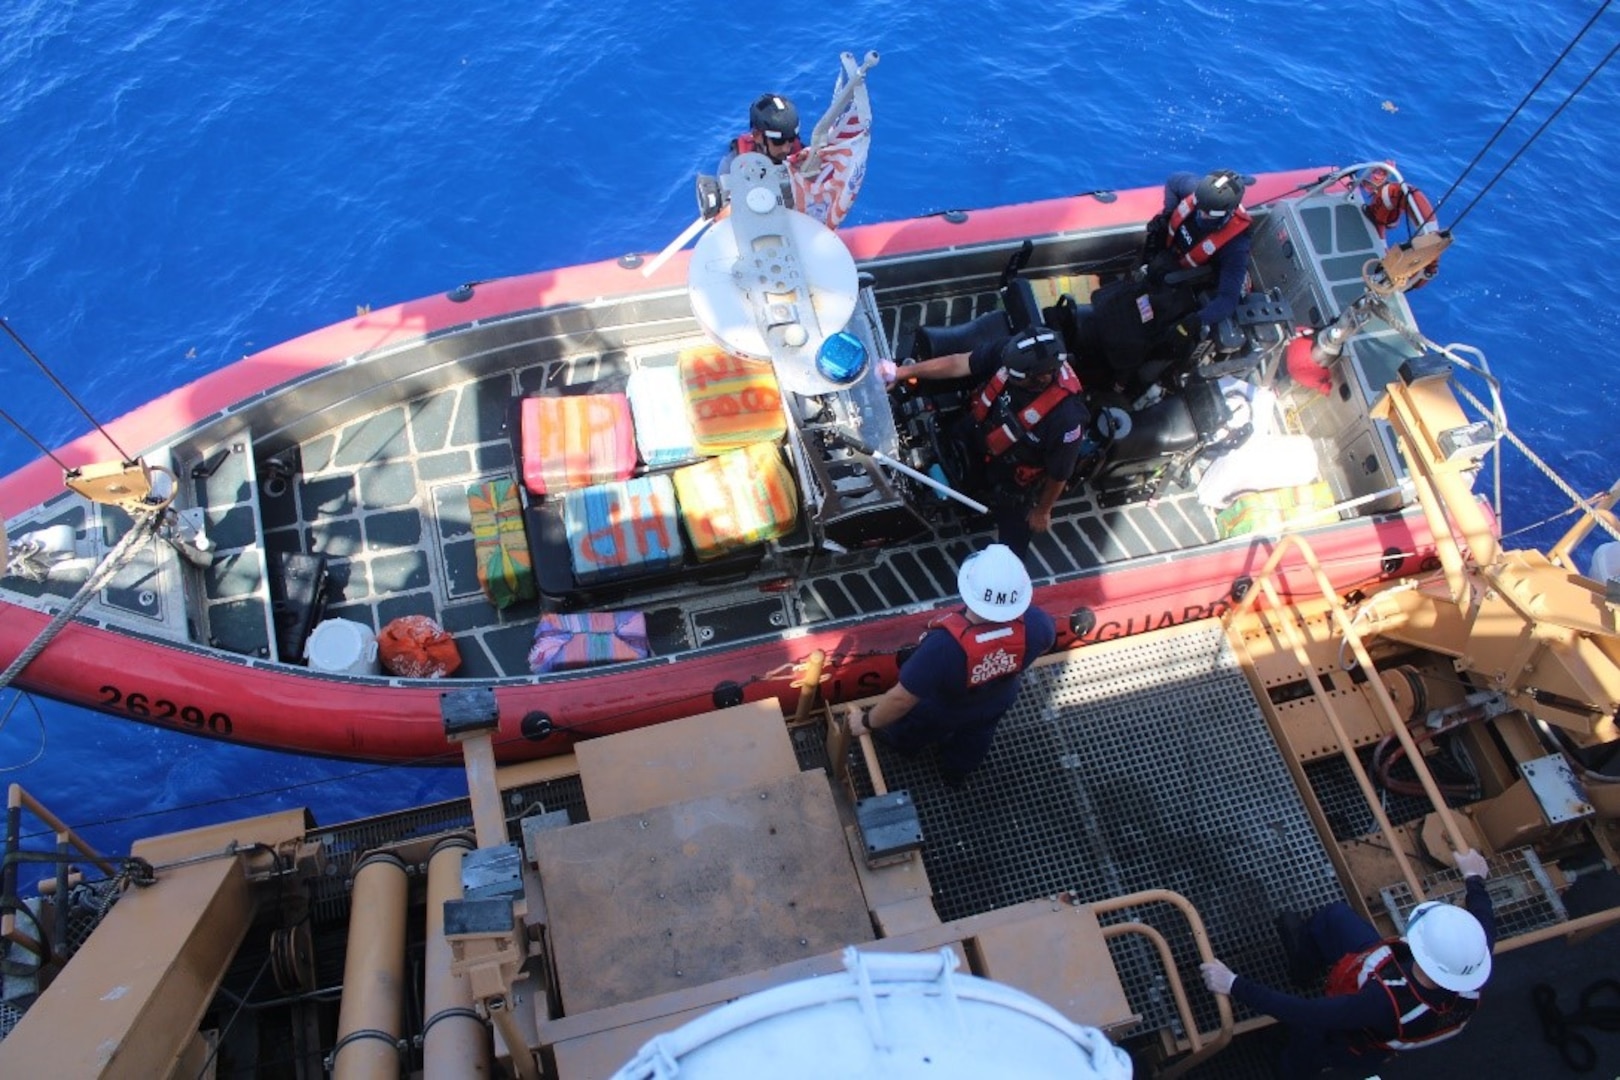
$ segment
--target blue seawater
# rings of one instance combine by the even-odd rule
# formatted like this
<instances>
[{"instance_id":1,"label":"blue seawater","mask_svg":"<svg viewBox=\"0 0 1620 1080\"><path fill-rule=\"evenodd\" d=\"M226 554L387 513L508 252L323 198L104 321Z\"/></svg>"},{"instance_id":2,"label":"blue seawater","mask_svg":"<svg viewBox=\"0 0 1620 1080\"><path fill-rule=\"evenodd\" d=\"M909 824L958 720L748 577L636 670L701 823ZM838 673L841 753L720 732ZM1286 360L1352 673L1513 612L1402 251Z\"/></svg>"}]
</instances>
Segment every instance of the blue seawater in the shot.
<instances>
[{"instance_id":1,"label":"blue seawater","mask_svg":"<svg viewBox=\"0 0 1620 1080\"><path fill-rule=\"evenodd\" d=\"M1281 0L1090 0L1045 6L994 0L949 7L912 0L874 0L842 8L793 0L758 4L539 1L403 6L336 0L245 6L212 0L10 0L0 45L0 312L100 418L111 418L247 353L354 313L478 279L658 249L692 218L691 176L710 169L760 91L787 92L813 117L828 97L839 50L882 53L870 82L876 120L870 171L851 223L1159 182L1171 170L1228 166L1251 172L1392 157L1438 199L1597 8L1596 0L1416 2L1373 9ZM1614 277L1620 71L1602 71L1462 222L1438 282L1412 299L1431 338L1483 347L1501 378L1513 427L1585 493L1605 488L1620 472L1612 409L1620 397ZM355 766L216 745L43 701L20 701L0 729L0 765L111 853L152 832L303 804L328 822L462 792L458 771ZM1620 37L1620 12L1607 12L1444 208L1451 222ZM52 446L85 431L86 423L9 344L0 349L7 412ZM1508 529L1521 528L1562 507L1523 459L1510 460ZM0 468L10 471L35 453L10 429L0 431Z\"/></svg>"}]
</instances>

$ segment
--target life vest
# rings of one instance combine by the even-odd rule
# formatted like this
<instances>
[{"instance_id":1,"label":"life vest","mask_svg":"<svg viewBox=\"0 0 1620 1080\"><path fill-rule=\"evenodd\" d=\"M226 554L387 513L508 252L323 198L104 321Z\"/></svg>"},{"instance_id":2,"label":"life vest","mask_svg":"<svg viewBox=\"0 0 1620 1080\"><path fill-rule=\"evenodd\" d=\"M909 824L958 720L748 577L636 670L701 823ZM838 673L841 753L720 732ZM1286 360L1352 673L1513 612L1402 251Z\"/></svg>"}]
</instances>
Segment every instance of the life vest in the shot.
<instances>
[{"instance_id":1,"label":"life vest","mask_svg":"<svg viewBox=\"0 0 1620 1080\"><path fill-rule=\"evenodd\" d=\"M1014 411L1009 397L1002 396L1010 377L1008 370L1003 366L975 393L971 406L971 416L984 432L987 458L993 459L1001 456L1025 440L1038 442L1033 432L1040 421L1069 396L1082 392L1082 385L1066 361L1060 364L1056 377L1048 387L1021 409ZM988 417L992 420L991 427L983 428Z\"/></svg>"},{"instance_id":2,"label":"life vest","mask_svg":"<svg viewBox=\"0 0 1620 1080\"><path fill-rule=\"evenodd\" d=\"M738 154L754 152L766 154L766 148L755 140L751 131L738 136L732 143L733 150ZM801 139L795 138L792 144L790 152L784 161L789 160L804 148Z\"/></svg>"},{"instance_id":3,"label":"life vest","mask_svg":"<svg viewBox=\"0 0 1620 1080\"><path fill-rule=\"evenodd\" d=\"M1200 239L1195 240L1186 225L1197 209L1196 195L1190 193L1178 203L1170 216L1167 227L1166 247L1172 250L1182 249L1179 259L1181 268L1194 269L1204 265L1222 247L1249 227L1252 218L1241 205L1235 209L1220 228Z\"/></svg>"},{"instance_id":4,"label":"life vest","mask_svg":"<svg viewBox=\"0 0 1620 1080\"><path fill-rule=\"evenodd\" d=\"M1021 673L1025 656L1025 626L1022 618L1006 623L971 623L962 611L948 613L930 622L929 629L942 628L955 639L967 656L966 668L967 686L971 691Z\"/></svg>"},{"instance_id":5,"label":"life vest","mask_svg":"<svg viewBox=\"0 0 1620 1080\"><path fill-rule=\"evenodd\" d=\"M1329 996L1344 996L1357 993L1370 981L1378 983L1388 997L1396 1022L1396 1034L1388 1038L1363 1031L1352 1048L1358 1052L1368 1049L1401 1051L1431 1046L1458 1033L1472 1016L1479 1003L1479 991L1454 992L1423 987L1407 975L1397 958L1396 947L1405 947L1398 939L1389 939L1358 953L1342 957L1327 977L1326 991ZM1424 995L1446 995L1452 999L1442 1005L1429 1000Z\"/></svg>"},{"instance_id":6,"label":"life vest","mask_svg":"<svg viewBox=\"0 0 1620 1080\"><path fill-rule=\"evenodd\" d=\"M1380 166L1366 171L1359 182L1364 201L1364 212L1382 238L1405 217L1414 236L1436 233L1440 230L1433 206L1421 190L1405 182L1392 179L1388 171ZM1438 266L1435 262L1411 287L1420 288L1437 275Z\"/></svg>"},{"instance_id":7,"label":"life vest","mask_svg":"<svg viewBox=\"0 0 1620 1080\"><path fill-rule=\"evenodd\" d=\"M1405 216L1416 236L1440 231L1430 199L1420 190L1403 181L1393 179L1387 170L1376 166L1365 174L1359 184L1364 197L1364 212L1382 237Z\"/></svg>"}]
</instances>

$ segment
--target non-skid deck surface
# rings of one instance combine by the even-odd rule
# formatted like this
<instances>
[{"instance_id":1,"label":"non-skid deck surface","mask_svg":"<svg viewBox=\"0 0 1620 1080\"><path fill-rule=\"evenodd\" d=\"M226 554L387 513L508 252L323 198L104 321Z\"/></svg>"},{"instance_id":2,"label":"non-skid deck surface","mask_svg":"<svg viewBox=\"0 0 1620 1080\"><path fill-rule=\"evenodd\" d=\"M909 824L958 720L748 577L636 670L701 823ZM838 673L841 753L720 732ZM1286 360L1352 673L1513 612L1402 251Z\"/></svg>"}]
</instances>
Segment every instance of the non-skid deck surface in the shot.
<instances>
[{"instance_id":1,"label":"non-skid deck surface","mask_svg":"<svg viewBox=\"0 0 1620 1080\"><path fill-rule=\"evenodd\" d=\"M544 364L450 388L357 420L301 446L298 472L282 496L261 499L267 548L328 556L328 614L380 627L400 615L428 614L458 638L465 678L527 675L527 655L540 605L529 601L498 611L479 591L465 488L475 481L514 474L510 419L513 397L560 384L628 376L627 358L612 354ZM953 596L959 562L989 538L983 527L950 522L913 544L889 548L877 555L799 557L783 568L799 580L791 593L762 595L754 580L707 588L698 594L631 597L619 606L645 609L653 651L661 655ZM1037 577L1064 574L1216 540L1215 522L1189 491L1170 490L1154 503L1104 508L1083 493L1059 503L1051 533L1037 538L1031 549L1031 572ZM995 294L981 293L951 301L890 307L882 313L892 347L906 348L916 324L969 319L995 306Z\"/></svg>"}]
</instances>

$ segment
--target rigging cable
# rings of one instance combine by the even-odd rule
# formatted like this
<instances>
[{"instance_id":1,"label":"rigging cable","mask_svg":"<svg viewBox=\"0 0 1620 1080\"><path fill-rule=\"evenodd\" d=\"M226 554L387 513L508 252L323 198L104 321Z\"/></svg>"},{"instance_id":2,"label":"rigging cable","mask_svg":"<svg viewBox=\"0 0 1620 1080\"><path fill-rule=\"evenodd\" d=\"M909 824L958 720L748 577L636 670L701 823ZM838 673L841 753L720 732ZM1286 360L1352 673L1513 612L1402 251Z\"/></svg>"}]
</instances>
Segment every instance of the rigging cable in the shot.
<instances>
[{"instance_id":1,"label":"rigging cable","mask_svg":"<svg viewBox=\"0 0 1620 1080\"><path fill-rule=\"evenodd\" d=\"M13 341L35 364L56 387L78 410L107 441L125 462L133 460L110 434L55 374L50 368L18 334L3 317L0 317L0 327Z\"/></svg>"},{"instance_id":2,"label":"rigging cable","mask_svg":"<svg viewBox=\"0 0 1620 1080\"><path fill-rule=\"evenodd\" d=\"M4 419L8 423L41 452L66 473L72 471L48 446L38 439L16 419L3 409L0 409L0 419Z\"/></svg>"},{"instance_id":3,"label":"rigging cable","mask_svg":"<svg viewBox=\"0 0 1620 1080\"><path fill-rule=\"evenodd\" d=\"M1461 222L1530 147L1587 86L1620 50L1619 41L1563 100L1527 140L1498 171L1485 186L1451 223L1452 230Z\"/></svg>"},{"instance_id":4,"label":"rigging cable","mask_svg":"<svg viewBox=\"0 0 1620 1080\"><path fill-rule=\"evenodd\" d=\"M1552 75L1591 28L1609 7L1612 0L1605 0L1602 5L1574 37L1507 117L1463 170L1435 205L1433 212L1434 219L1438 221L1440 211L1470 173L1478 164Z\"/></svg>"},{"instance_id":5,"label":"rigging cable","mask_svg":"<svg viewBox=\"0 0 1620 1080\"><path fill-rule=\"evenodd\" d=\"M117 545L90 576L72 599L0 675L0 688L7 686L26 668L73 619L122 565L128 553L155 533L162 516L158 513L137 514L134 523Z\"/></svg>"},{"instance_id":6,"label":"rigging cable","mask_svg":"<svg viewBox=\"0 0 1620 1080\"><path fill-rule=\"evenodd\" d=\"M30 767L44 756L47 745L47 731L41 711L33 696L17 690L6 708L4 715L0 717L0 731L4 730L22 699L27 698L33 710L39 731L39 745L33 756L21 764L0 765L0 774L19 771Z\"/></svg>"}]
</instances>

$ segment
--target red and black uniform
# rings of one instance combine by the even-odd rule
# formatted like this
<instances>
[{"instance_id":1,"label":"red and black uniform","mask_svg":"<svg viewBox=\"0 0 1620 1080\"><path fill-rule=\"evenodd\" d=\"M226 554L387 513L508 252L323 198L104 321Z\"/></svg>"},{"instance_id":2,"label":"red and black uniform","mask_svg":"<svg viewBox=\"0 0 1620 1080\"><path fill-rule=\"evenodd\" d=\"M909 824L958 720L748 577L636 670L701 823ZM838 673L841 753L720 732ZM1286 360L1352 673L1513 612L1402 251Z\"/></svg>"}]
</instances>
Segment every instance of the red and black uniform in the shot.
<instances>
[{"instance_id":1,"label":"red and black uniform","mask_svg":"<svg viewBox=\"0 0 1620 1080\"><path fill-rule=\"evenodd\" d=\"M961 440L984 472L984 487L1004 491L1010 483L1015 501L1026 502L1039 481L1048 478L1066 482L1072 477L1090 419L1078 379L1066 363L1060 367L1056 378L1044 390L1032 391L1012 385L1000 359L1005 340L999 340L977 347L969 356L970 375L980 387L974 394Z\"/></svg>"},{"instance_id":2,"label":"red and black uniform","mask_svg":"<svg viewBox=\"0 0 1620 1080\"><path fill-rule=\"evenodd\" d=\"M1150 265L1163 272L1213 265L1216 277L1212 298L1196 311L1205 327L1214 326L1232 314L1243 296L1252 241L1251 218L1241 206L1221 222L1210 225L1201 224L1197 216L1196 187L1201 177L1192 173L1175 173L1166 181L1164 214L1154 220L1160 231L1155 239L1153 224L1146 242Z\"/></svg>"},{"instance_id":3,"label":"red and black uniform","mask_svg":"<svg viewBox=\"0 0 1620 1080\"><path fill-rule=\"evenodd\" d=\"M1352 1041L1371 1051L1396 1051L1420 1048L1437 1043L1458 1033L1474 1013L1479 1001L1479 992L1457 992L1424 986L1411 977L1412 959L1410 951L1401 939L1390 939L1340 959L1328 977L1326 991L1329 997L1355 996L1371 986L1383 992L1394 1020L1393 1034L1367 1030Z\"/></svg>"},{"instance_id":4,"label":"red and black uniform","mask_svg":"<svg viewBox=\"0 0 1620 1080\"><path fill-rule=\"evenodd\" d=\"M1324 1067L1354 1064L1369 1068L1393 1052L1420 1048L1444 1041L1461 1030L1476 1011L1479 992L1456 992L1417 983L1410 951L1403 942L1380 940L1377 930L1340 901L1313 915L1308 928L1320 951L1329 952L1325 945L1340 944L1330 952L1339 957L1329 978L1326 997L1309 999L1277 991L1239 975L1231 988L1232 999L1288 1025L1290 1038L1280 1065L1283 1077L1311 1077ZM1481 879L1471 876L1466 883L1466 907L1483 926L1488 944L1495 945L1495 925L1490 898Z\"/></svg>"}]
</instances>

